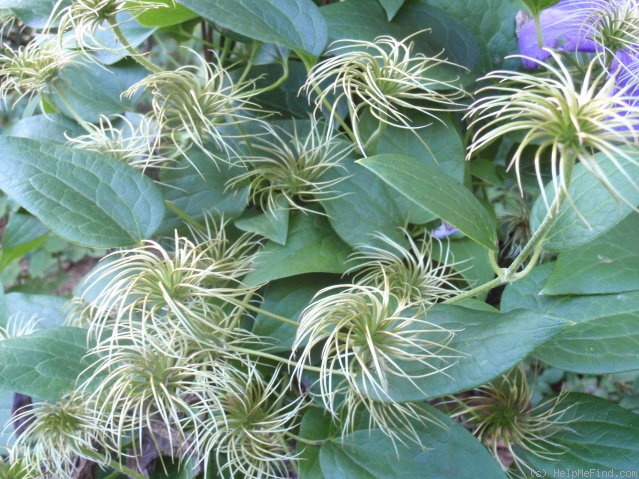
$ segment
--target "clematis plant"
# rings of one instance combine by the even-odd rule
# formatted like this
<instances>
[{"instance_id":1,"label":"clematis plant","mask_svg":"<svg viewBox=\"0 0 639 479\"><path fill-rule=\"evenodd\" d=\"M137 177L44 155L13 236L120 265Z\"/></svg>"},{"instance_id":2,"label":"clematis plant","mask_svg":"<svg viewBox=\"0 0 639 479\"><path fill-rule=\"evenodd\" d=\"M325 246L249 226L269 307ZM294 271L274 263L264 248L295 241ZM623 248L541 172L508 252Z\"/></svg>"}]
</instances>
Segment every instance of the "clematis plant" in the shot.
<instances>
[{"instance_id":1,"label":"clematis plant","mask_svg":"<svg viewBox=\"0 0 639 479\"><path fill-rule=\"evenodd\" d=\"M589 470L592 477L637 477L639 460L638 255L639 155L639 5L636 0L524 0L532 15L517 13L523 2L486 0L38 0L3 0L1 9L0 98L5 107L0 116L0 410L0 477L4 479L396 479L493 479L570 476Z\"/></svg>"}]
</instances>

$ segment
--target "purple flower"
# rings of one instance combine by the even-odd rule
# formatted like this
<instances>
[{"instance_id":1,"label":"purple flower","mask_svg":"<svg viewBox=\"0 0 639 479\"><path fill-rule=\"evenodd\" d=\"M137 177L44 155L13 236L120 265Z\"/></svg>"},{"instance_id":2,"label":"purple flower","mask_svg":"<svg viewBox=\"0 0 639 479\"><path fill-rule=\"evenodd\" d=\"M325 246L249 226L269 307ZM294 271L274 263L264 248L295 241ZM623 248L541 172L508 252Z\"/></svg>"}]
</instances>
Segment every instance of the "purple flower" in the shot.
<instances>
[{"instance_id":1,"label":"purple flower","mask_svg":"<svg viewBox=\"0 0 639 479\"><path fill-rule=\"evenodd\" d=\"M537 26L533 18L528 18L521 24L518 34L519 47L524 68L534 69L551 55L549 49L571 52L606 52L603 56L608 77L614 79L614 85L610 92L616 101L630 109L636 110L639 106L639 0L561 0L559 3L542 11L539 18L543 46L539 45ZM626 130L638 130L635 124L622 128Z\"/></svg>"},{"instance_id":2,"label":"purple flower","mask_svg":"<svg viewBox=\"0 0 639 479\"><path fill-rule=\"evenodd\" d=\"M627 112L626 117L638 114L630 112L636 112L639 108L639 55L623 50L617 52L614 59L611 63L609 70L611 75L615 78L615 87L612 93L617 100L627 108ZM639 126L630 122L626 127L618 128L623 131L639 130Z\"/></svg>"},{"instance_id":3,"label":"purple flower","mask_svg":"<svg viewBox=\"0 0 639 479\"><path fill-rule=\"evenodd\" d=\"M620 50L615 55L615 57L610 66L610 74L616 77L616 82L617 92L624 96L635 97L639 97L639 55L634 52L630 52L626 50Z\"/></svg>"},{"instance_id":4,"label":"purple flower","mask_svg":"<svg viewBox=\"0 0 639 479\"><path fill-rule=\"evenodd\" d=\"M563 51L574 52L597 52L598 46L593 37L593 26L591 22L595 18L594 14L602 8L604 0L562 0L558 4L543 11L540 15L540 22L543 40L543 47L539 45L537 29L533 19L529 18L521 24L518 34L518 40L520 53L527 58L522 58L522 63L526 68L535 69L539 64L530 59L542 61L548 58L551 54L544 48L550 48Z\"/></svg>"},{"instance_id":5,"label":"purple flower","mask_svg":"<svg viewBox=\"0 0 639 479\"><path fill-rule=\"evenodd\" d=\"M441 224L431 231L431 237L438 239L443 239L459 232L459 230L454 227L446 222L442 221Z\"/></svg>"}]
</instances>

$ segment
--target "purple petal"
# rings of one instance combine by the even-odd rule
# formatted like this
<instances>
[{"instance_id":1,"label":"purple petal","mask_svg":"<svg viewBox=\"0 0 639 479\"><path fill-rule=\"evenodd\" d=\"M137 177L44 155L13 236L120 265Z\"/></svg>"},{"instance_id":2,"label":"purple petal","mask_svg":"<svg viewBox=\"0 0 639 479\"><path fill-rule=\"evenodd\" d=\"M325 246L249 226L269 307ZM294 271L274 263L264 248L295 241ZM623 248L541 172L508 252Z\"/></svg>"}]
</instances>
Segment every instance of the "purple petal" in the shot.
<instances>
[{"instance_id":1,"label":"purple petal","mask_svg":"<svg viewBox=\"0 0 639 479\"><path fill-rule=\"evenodd\" d=\"M440 225L431 231L431 237L438 239L442 239L452 235L460 231L448 223L442 221Z\"/></svg>"},{"instance_id":2,"label":"purple petal","mask_svg":"<svg viewBox=\"0 0 639 479\"><path fill-rule=\"evenodd\" d=\"M592 28L588 20L593 18L592 13L601 8L601 0L564 0L553 7L546 9L540 14L540 18L544 47L571 52L592 52L597 51L597 45L592 38ZM518 36L520 54L528 58L521 59L524 66L531 69L536 68L538 63L534 60L543 61L549 57L550 53L538 45L537 32L534 20L530 18L521 25Z\"/></svg>"},{"instance_id":3,"label":"purple petal","mask_svg":"<svg viewBox=\"0 0 639 479\"><path fill-rule=\"evenodd\" d=\"M617 87L617 91L622 91L624 95L636 97L639 96L639 56L637 52L633 52L626 50L620 50L615 55L615 57L610 66L610 74L616 77L615 82Z\"/></svg>"},{"instance_id":4,"label":"purple petal","mask_svg":"<svg viewBox=\"0 0 639 479\"><path fill-rule=\"evenodd\" d=\"M615 57L610 66L610 75L615 79L615 88L612 93L613 97L616 98L621 106L627 110L621 114L625 119L627 126L614 128L619 131L639 131L639 55L637 52L626 50L616 52Z\"/></svg>"}]
</instances>

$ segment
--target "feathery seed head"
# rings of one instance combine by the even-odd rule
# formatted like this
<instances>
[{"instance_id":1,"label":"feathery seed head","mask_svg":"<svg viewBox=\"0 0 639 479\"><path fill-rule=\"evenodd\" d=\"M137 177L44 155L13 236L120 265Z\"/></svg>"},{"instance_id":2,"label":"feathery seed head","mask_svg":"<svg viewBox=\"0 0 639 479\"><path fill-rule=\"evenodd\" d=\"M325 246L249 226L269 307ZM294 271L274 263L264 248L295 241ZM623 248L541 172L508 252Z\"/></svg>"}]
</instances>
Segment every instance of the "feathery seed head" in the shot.
<instances>
[{"instance_id":1,"label":"feathery seed head","mask_svg":"<svg viewBox=\"0 0 639 479\"><path fill-rule=\"evenodd\" d=\"M98 40L98 32L111 28L111 23L120 24L130 21L140 14L150 10L170 7L171 3L149 0L73 0L68 4L61 2L57 3L51 16L49 22L51 29L57 24L57 28L62 44L71 36L75 41L74 46L84 53L94 50L113 50L113 46L108 46ZM115 50L121 54L124 47L120 47Z\"/></svg>"},{"instance_id":2,"label":"feathery seed head","mask_svg":"<svg viewBox=\"0 0 639 479\"><path fill-rule=\"evenodd\" d=\"M529 454L552 460L564 451L551 439L555 434L568 427L568 422L561 420L568 408L560 406L564 396L560 394L535 405L530 404L533 392L521 368L516 368L503 376L477 389L474 395L455 400L462 405L454 414L455 417L462 417L477 437L487 445L495 458L499 459L498 448L502 444L512 456L515 469L512 474L529 473L530 469L521 455L517 453L517 446Z\"/></svg>"},{"instance_id":3,"label":"feathery seed head","mask_svg":"<svg viewBox=\"0 0 639 479\"><path fill-rule=\"evenodd\" d=\"M334 43L329 51L333 56L315 66L311 71L303 88L309 96L312 90L320 88L315 100L316 108L321 109L323 105L333 104L330 113L334 114L338 106L345 103L348 108L356 139L361 151L365 151L365 142L359 134L357 124L362 113L367 110L382 123L402 128L414 129L428 125L415 125L410 118L410 111L421 113L437 120L436 112L461 110L465 107L458 101L468 96L450 71L461 67L442 58L441 53L432 57L413 52L414 44L410 39L421 32L417 32L401 40L388 36L380 36L373 41L341 40Z\"/></svg>"},{"instance_id":4,"label":"feathery seed head","mask_svg":"<svg viewBox=\"0 0 639 479\"><path fill-rule=\"evenodd\" d=\"M215 337L221 341L232 336L238 325L234 323L234 304L251 290L243 285L240 279L248 270L250 246L251 240L249 236L243 237L243 241L233 244L222 234L215 238L196 244L176 233L170 250L155 241L145 241L143 246L111 254L89 277L85 294L88 298L88 312L91 318L90 333L97 338L108 336L118 337L131 331L143 331L147 328L158 330L178 331L196 340ZM89 298L97 292L96 298Z\"/></svg>"},{"instance_id":5,"label":"feathery seed head","mask_svg":"<svg viewBox=\"0 0 639 479\"><path fill-rule=\"evenodd\" d=\"M376 234L375 238L381 242L384 246L361 245L351 258L358 263L348 273L355 273L354 279L357 283L380 288L387 282L391 292L408 304L427 308L431 305L459 294L460 290L454 281L454 273L451 272L450 251L440 245L439 254L434 258L433 238L414 239L405 231L405 236L409 244L408 248L383 234Z\"/></svg>"},{"instance_id":6,"label":"feathery seed head","mask_svg":"<svg viewBox=\"0 0 639 479\"><path fill-rule=\"evenodd\" d=\"M17 94L14 104L25 97L30 98L47 91L61 70L74 62L73 55L70 51L64 49L50 37L42 36L15 50L7 49L0 54L0 99L6 104L10 95Z\"/></svg>"},{"instance_id":7,"label":"feathery seed head","mask_svg":"<svg viewBox=\"0 0 639 479\"><path fill-rule=\"evenodd\" d=\"M639 54L639 3L635 0L619 0L612 2L600 1L588 16L585 22L591 26L587 27L592 31L592 37L600 48L613 55L617 52L622 50L629 53Z\"/></svg>"},{"instance_id":8,"label":"feathery seed head","mask_svg":"<svg viewBox=\"0 0 639 479\"><path fill-rule=\"evenodd\" d=\"M162 440L168 441L176 455L181 459L187 455L189 430L193 429L197 419L191 407L191 403L200 401L204 393L200 386L203 377L213 377L212 382L219 382L220 375L217 371L223 363L216 351L208 350L193 344L175 331L173 338L148 337L123 341L115 347L111 344L99 344L88 353L97 358L93 363L91 375L85 379L80 388L86 391L95 407L93 413L95 422L113 435L112 442L117 446L115 450L121 450L124 443L131 439L133 449L140 452L149 440L162 455Z\"/></svg>"},{"instance_id":9,"label":"feathery seed head","mask_svg":"<svg viewBox=\"0 0 639 479\"><path fill-rule=\"evenodd\" d=\"M184 154L192 144L206 153L214 160L226 160L220 155L209 151L205 144L212 142L222 153L235 155L233 140L243 137L242 133L236 132L234 127L250 121L258 121L254 114L262 110L250 100L255 90L253 82L235 83L227 70L217 63L208 63L198 55L199 65L183 66L173 71L164 71L153 73L131 87L125 92L125 96L131 96L142 89L151 93L152 116L163 131L168 131L175 146Z\"/></svg>"},{"instance_id":10,"label":"feathery seed head","mask_svg":"<svg viewBox=\"0 0 639 479\"><path fill-rule=\"evenodd\" d=\"M125 163L142 170L155 166L166 165L172 158L158 154L160 135L158 127L151 118L143 116L135 124L128 118L123 116L118 119L123 125L119 127L113 124L110 118L101 116L97 125L87 123L86 126L91 130L89 133L68 139L70 145L77 148L109 155Z\"/></svg>"},{"instance_id":11,"label":"feathery seed head","mask_svg":"<svg viewBox=\"0 0 639 479\"><path fill-rule=\"evenodd\" d=\"M283 198L290 208L311 211L302 204L305 202L326 201L337 195L330 188L346 178L342 175L334 175L328 179L326 173L341 167L341 163L352 150L352 145L335 134L331 124L311 120L308 132L304 126L299 127L294 123L292 134L280 127L268 127L269 135L253 138L252 147L255 155L241 159L247 167L246 172L235 177L228 182L228 187L233 189L248 183L253 201L266 211L273 211L278 208L278 199Z\"/></svg>"},{"instance_id":12,"label":"feathery seed head","mask_svg":"<svg viewBox=\"0 0 639 479\"><path fill-rule=\"evenodd\" d=\"M545 74L508 71L496 71L487 75L484 80L493 82L477 92L479 97L470 107L466 118L471 120L470 127L474 132L468 152L469 158L479 150L496 140L509 134L516 133L523 135L510 163L516 171L521 188L521 165L527 147L534 147L534 161L536 174L543 193L543 178L542 163L549 158L555 191L566 190L574 163L579 160L602 183L614 191L608 179L597 165L594 156L597 151L622 170L619 159L636 164L636 144L639 139L639 107L628 103L631 99L614 93L615 78L608 78L605 72L595 75L594 70L597 60L593 59L589 65L581 85L577 85L572 73L563 63L558 53L549 50L557 66L535 61L546 70Z\"/></svg>"},{"instance_id":13,"label":"feathery seed head","mask_svg":"<svg viewBox=\"0 0 639 479\"><path fill-rule=\"evenodd\" d=\"M311 305L302 312L298 329L292 350L301 350L296 371L297 376L301 375L304 365L310 363L312 350L317 347L322 348L319 379L320 397L328 410L336 414L335 401L345 388L351 388L357 391L357 395L384 399L388 398L388 380L390 376L404 377L410 381L443 372L459 354L447 347L456 332L441 327L426 320L417 308L412 308L389 292L389 287L387 283L384 288L364 285L342 286L333 286L320 291ZM420 364L419 373L407 372L406 364Z\"/></svg>"},{"instance_id":14,"label":"feathery seed head","mask_svg":"<svg viewBox=\"0 0 639 479\"><path fill-rule=\"evenodd\" d=\"M95 424L88 399L79 393L72 393L57 403L35 403L21 411L12 420L24 422L24 426L11 451L12 462L19 463L27 473L28 477L70 479L74 478L83 458L99 462L103 458L103 464L108 463L108 454L95 449L97 443L106 448L109 443L107 436Z\"/></svg>"},{"instance_id":15,"label":"feathery seed head","mask_svg":"<svg viewBox=\"0 0 639 479\"><path fill-rule=\"evenodd\" d=\"M217 388L217 399L222 409L210 419L214 426L200 435L201 445L207 458L212 451L218 459L218 465L233 477L239 476L263 479L271 478L275 479L284 476L289 462L295 459L287 443L286 433L295 427L303 399L301 396L291 400L287 396L287 389L283 385L276 369L268 381L259 373L254 364L245 364L246 370L227 368L227 377L223 388Z\"/></svg>"}]
</instances>

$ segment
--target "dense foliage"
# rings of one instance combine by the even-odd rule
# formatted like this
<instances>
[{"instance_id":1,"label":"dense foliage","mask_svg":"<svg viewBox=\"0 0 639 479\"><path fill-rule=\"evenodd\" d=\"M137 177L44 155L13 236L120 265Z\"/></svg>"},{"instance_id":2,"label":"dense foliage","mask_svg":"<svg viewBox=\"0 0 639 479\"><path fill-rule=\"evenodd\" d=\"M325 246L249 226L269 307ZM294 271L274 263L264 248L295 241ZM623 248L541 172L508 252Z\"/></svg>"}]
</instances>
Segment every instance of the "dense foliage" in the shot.
<instances>
[{"instance_id":1,"label":"dense foliage","mask_svg":"<svg viewBox=\"0 0 639 479\"><path fill-rule=\"evenodd\" d=\"M7 0L1 3L0 95L4 104L0 150L3 291L0 311L0 414L4 423L0 478L285 478L318 479L601 477L639 477L639 251L635 245L639 227L639 3L635 0L215 0Z\"/></svg>"}]
</instances>

